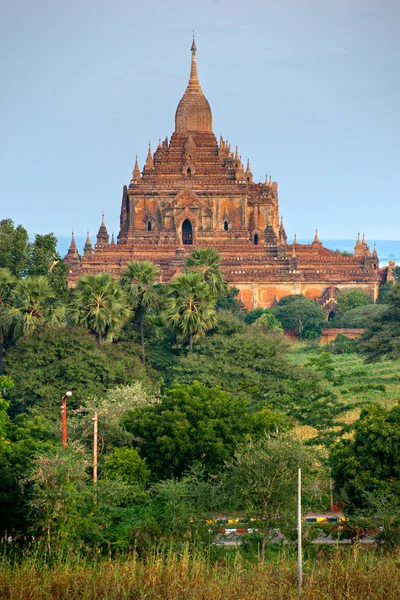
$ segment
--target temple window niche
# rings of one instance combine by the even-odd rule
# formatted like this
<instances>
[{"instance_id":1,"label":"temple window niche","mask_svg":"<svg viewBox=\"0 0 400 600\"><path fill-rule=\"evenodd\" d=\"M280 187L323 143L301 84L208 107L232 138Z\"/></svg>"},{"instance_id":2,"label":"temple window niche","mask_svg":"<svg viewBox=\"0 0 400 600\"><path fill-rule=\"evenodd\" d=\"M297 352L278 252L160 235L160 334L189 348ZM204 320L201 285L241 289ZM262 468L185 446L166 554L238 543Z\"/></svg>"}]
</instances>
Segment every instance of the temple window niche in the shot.
<instances>
[{"instance_id":1,"label":"temple window niche","mask_svg":"<svg viewBox=\"0 0 400 600\"><path fill-rule=\"evenodd\" d=\"M259 238L258 234L254 234L254 239L253 237L254 245L258 245L259 239Z\"/></svg>"},{"instance_id":2,"label":"temple window niche","mask_svg":"<svg viewBox=\"0 0 400 600\"><path fill-rule=\"evenodd\" d=\"M229 227L228 221L225 220L224 223L224 230L227 231L228 231Z\"/></svg>"},{"instance_id":3,"label":"temple window niche","mask_svg":"<svg viewBox=\"0 0 400 600\"><path fill-rule=\"evenodd\" d=\"M192 234L192 227L191 222L187 219L183 222L182 227L182 243L185 245L192 245L193 241Z\"/></svg>"},{"instance_id":4,"label":"temple window niche","mask_svg":"<svg viewBox=\"0 0 400 600\"><path fill-rule=\"evenodd\" d=\"M152 231L152 225L151 221L148 221L147 226L147 231L150 231L148 232Z\"/></svg>"}]
</instances>

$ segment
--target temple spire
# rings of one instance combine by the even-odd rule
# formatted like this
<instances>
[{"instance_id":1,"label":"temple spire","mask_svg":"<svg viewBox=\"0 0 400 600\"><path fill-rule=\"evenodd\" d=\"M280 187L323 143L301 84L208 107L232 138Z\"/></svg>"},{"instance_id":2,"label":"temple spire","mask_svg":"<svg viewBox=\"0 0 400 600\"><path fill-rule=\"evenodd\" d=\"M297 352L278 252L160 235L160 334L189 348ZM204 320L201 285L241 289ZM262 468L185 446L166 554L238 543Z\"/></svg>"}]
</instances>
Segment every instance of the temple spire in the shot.
<instances>
[{"instance_id":1,"label":"temple spire","mask_svg":"<svg viewBox=\"0 0 400 600\"><path fill-rule=\"evenodd\" d=\"M97 246L105 246L109 244L109 235L105 224L104 213L102 213L102 218L101 225L98 232L97 237Z\"/></svg>"},{"instance_id":2,"label":"temple spire","mask_svg":"<svg viewBox=\"0 0 400 600\"><path fill-rule=\"evenodd\" d=\"M135 164L134 169L132 173L131 183L135 183L139 182L141 176L140 167L139 169L138 158L136 154Z\"/></svg>"},{"instance_id":3,"label":"temple spire","mask_svg":"<svg viewBox=\"0 0 400 600\"><path fill-rule=\"evenodd\" d=\"M84 248L84 254L87 255L92 253L92 245L89 233L89 231L87 231L87 236Z\"/></svg>"},{"instance_id":4,"label":"temple spire","mask_svg":"<svg viewBox=\"0 0 400 600\"><path fill-rule=\"evenodd\" d=\"M150 170L154 167L153 158L151 148L151 146L149 142L148 152L145 165L145 170Z\"/></svg>"},{"instance_id":5,"label":"temple spire","mask_svg":"<svg viewBox=\"0 0 400 600\"><path fill-rule=\"evenodd\" d=\"M72 230L72 234L70 246L68 252L77 252L77 249L74 237L74 233Z\"/></svg>"},{"instance_id":6,"label":"temple spire","mask_svg":"<svg viewBox=\"0 0 400 600\"><path fill-rule=\"evenodd\" d=\"M191 69L190 73L189 84L188 85L190 89L200 89L200 86L197 71L196 55L197 49L195 42L194 35L193 36L193 41L191 47L191 55L192 53L191 62Z\"/></svg>"},{"instance_id":7,"label":"temple spire","mask_svg":"<svg viewBox=\"0 0 400 600\"><path fill-rule=\"evenodd\" d=\"M319 237L318 235L318 231L316 228L315 233L315 234L314 238L313 243L320 243Z\"/></svg>"}]
</instances>

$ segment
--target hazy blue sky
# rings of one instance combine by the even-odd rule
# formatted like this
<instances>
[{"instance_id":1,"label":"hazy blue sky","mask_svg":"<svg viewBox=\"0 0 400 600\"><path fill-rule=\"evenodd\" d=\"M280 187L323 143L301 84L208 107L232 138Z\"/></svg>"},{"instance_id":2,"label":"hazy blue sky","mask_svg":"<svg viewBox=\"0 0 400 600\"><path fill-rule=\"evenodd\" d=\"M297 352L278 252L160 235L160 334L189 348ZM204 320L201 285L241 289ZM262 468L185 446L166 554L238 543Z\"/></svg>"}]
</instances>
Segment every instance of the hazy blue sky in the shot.
<instances>
[{"instance_id":1,"label":"hazy blue sky","mask_svg":"<svg viewBox=\"0 0 400 600\"><path fill-rule=\"evenodd\" d=\"M142 167L150 140L154 150L159 138L173 133L175 108L185 89L189 74L192 28L196 33L200 82L213 111L214 132L238 146L243 159L250 158L254 179L263 181L267 172L279 182L280 206L289 236L310 237L317 225L322 239L356 237L358 230L365 231L368 239L398 239L400 218L399 174L400 92L400 3L396 0L202 0L195 2L172 0L112 0L4 0L0 20L1 109L0 114L0 218L11 217L31 232L60 234L97 232L103 210L109 231L118 232L122 186L129 183L136 152Z\"/></svg>"}]
</instances>

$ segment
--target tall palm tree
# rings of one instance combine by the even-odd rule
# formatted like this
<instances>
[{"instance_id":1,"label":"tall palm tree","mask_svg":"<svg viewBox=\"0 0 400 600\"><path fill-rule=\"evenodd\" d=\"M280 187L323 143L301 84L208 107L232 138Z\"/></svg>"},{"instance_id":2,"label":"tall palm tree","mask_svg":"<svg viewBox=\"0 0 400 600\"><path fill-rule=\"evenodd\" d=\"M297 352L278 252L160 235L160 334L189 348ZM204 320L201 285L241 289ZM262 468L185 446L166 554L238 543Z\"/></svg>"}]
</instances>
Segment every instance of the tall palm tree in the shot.
<instances>
[{"instance_id":1,"label":"tall palm tree","mask_svg":"<svg viewBox=\"0 0 400 600\"><path fill-rule=\"evenodd\" d=\"M97 335L98 342L111 341L117 337L121 328L131 315L127 302L127 297L117 281L113 280L108 273L83 275L78 281L72 297L70 312L70 321L75 325L82 325Z\"/></svg>"},{"instance_id":2,"label":"tall palm tree","mask_svg":"<svg viewBox=\"0 0 400 600\"><path fill-rule=\"evenodd\" d=\"M201 272L185 272L177 277L170 283L167 291L165 317L166 321L172 325L174 329L180 332L189 340L189 352L193 352L193 340L198 338L214 325L216 321L215 302L215 298L211 292L208 284L203 279Z\"/></svg>"},{"instance_id":3,"label":"tall palm tree","mask_svg":"<svg viewBox=\"0 0 400 600\"><path fill-rule=\"evenodd\" d=\"M197 271L201 273L205 282L210 286L211 292L214 296L217 299L227 293L227 285L220 270L221 257L214 248L196 248L190 256L186 259L185 264L189 269Z\"/></svg>"},{"instance_id":4,"label":"tall palm tree","mask_svg":"<svg viewBox=\"0 0 400 600\"><path fill-rule=\"evenodd\" d=\"M24 335L31 335L38 329L44 327L55 327L64 325L65 321L65 306L59 301L46 276L31 276L18 281L12 291L8 303L2 307L0 314L0 326L8 329L13 328L14 335L17 337Z\"/></svg>"},{"instance_id":5,"label":"tall palm tree","mask_svg":"<svg viewBox=\"0 0 400 600\"><path fill-rule=\"evenodd\" d=\"M2 268L0 271L0 375L4 374L3 373L3 351L4 337L9 329L6 325L1 322L2 318L2 314L9 306L11 298L12 289L16 282L16 279L8 268Z\"/></svg>"},{"instance_id":6,"label":"tall palm tree","mask_svg":"<svg viewBox=\"0 0 400 600\"><path fill-rule=\"evenodd\" d=\"M142 349L143 362L145 365L144 328L145 312L155 309L160 309L162 304L162 290L158 281L160 274L160 268L151 262L152 261L136 261L128 263L121 277L121 285L127 292L130 304L136 311L140 333L140 342Z\"/></svg>"}]
</instances>

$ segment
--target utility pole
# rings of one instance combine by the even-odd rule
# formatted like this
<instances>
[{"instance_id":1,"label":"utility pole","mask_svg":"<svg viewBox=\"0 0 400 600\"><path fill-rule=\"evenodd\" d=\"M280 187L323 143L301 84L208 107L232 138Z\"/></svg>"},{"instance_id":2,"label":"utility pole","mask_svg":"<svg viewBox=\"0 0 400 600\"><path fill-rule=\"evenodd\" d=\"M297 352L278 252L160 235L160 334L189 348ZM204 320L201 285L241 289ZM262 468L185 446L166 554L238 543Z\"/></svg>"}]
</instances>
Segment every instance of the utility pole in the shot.
<instances>
[{"instance_id":1,"label":"utility pole","mask_svg":"<svg viewBox=\"0 0 400 600\"><path fill-rule=\"evenodd\" d=\"M334 503L333 498L333 486L332 473L332 469L333 468L329 467L329 481L330 499L330 503L331 509L331 511Z\"/></svg>"},{"instance_id":2,"label":"utility pole","mask_svg":"<svg viewBox=\"0 0 400 600\"><path fill-rule=\"evenodd\" d=\"M299 595L301 595L302 587L302 525L301 520L302 516L301 514L302 510L301 495L301 467L298 470L298 585Z\"/></svg>"},{"instance_id":3,"label":"utility pole","mask_svg":"<svg viewBox=\"0 0 400 600\"><path fill-rule=\"evenodd\" d=\"M93 422L93 483L97 483L98 452L98 414L99 413L95 412L92 420Z\"/></svg>"},{"instance_id":4,"label":"utility pole","mask_svg":"<svg viewBox=\"0 0 400 600\"><path fill-rule=\"evenodd\" d=\"M67 397L73 396L71 391L67 391L62 397L61 413L62 423L62 446L64 450L66 449L67 445L67 406L66 401Z\"/></svg>"}]
</instances>

